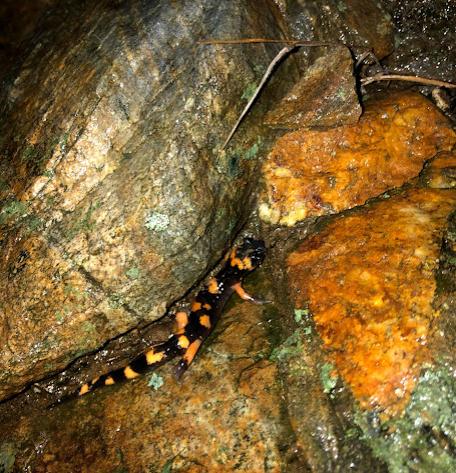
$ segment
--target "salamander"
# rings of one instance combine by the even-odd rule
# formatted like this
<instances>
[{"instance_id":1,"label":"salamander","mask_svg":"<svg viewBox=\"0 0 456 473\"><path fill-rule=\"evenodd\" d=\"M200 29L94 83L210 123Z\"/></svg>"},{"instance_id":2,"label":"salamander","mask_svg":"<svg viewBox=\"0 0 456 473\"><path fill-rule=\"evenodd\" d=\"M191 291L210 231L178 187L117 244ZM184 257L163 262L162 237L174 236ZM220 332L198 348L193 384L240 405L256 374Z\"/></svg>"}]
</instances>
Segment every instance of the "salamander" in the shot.
<instances>
[{"instance_id":1,"label":"salamander","mask_svg":"<svg viewBox=\"0 0 456 473\"><path fill-rule=\"evenodd\" d=\"M265 257L266 249L263 241L247 237L229 253L222 268L215 276L210 279L202 290L198 292L192 303L189 313L181 311L175 314L176 329L167 341L155 345L134 359L126 366L104 374L82 385L76 394L80 396L90 392L99 387L113 384L126 380L133 379L144 373L152 370L177 356L181 357L176 367L175 375L179 379L188 368L204 341L213 330L227 301L233 293L237 293L242 299L255 303L261 303L265 302L250 296L242 287L243 279L261 265Z\"/></svg>"}]
</instances>

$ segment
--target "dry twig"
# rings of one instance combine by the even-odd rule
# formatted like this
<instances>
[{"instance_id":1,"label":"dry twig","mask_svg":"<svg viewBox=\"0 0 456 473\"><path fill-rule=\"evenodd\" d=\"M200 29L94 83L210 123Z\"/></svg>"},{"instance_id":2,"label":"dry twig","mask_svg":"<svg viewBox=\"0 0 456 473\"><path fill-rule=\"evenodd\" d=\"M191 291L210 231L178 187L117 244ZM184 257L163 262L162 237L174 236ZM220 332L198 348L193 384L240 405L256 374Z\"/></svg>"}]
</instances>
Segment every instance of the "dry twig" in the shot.
<instances>
[{"instance_id":1,"label":"dry twig","mask_svg":"<svg viewBox=\"0 0 456 473\"><path fill-rule=\"evenodd\" d=\"M198 44L203 45L234 44L244 44L267 43L285 44L289 45L281 49L277 55L273 58L254 93L241 113L239 117L222 146L222 150L225 149L231 139L269 78L276 65L282 60L282 58L298 47L309 47L336 46L349 47L345 44L340 42L302 41L296 40L281 40L262 38L245 38L247 39L207 40L199 41ZM378 74L373 76L364 78L360 81L362 85L367 85L377 81L382 81L401 80L447 88L456 88L456 84L448 82L414 76L391 74ZM356 64L355 69L367 56L366 52Z\"/></svg>"},{"instance_id":2,"label":"dry twig","mask_svg":"<svg viewBox=\"0 0 456 473\"><path fill-rule=\"evenodd\" d=\"M274 68L281 60L285 56L298 47L309 47L332 46L345 46L341 43L335 43L316 41L275 40L274 39L252 38L247 39L235 40L207 40L198 42L198 44L204 44L208 45L219 44L241 44L264 43L284 43L289 45L281 49L277 55L273 58L254 93L241 113L239 117L222 146L222 150L225 149L234 134L242 121L261 91L267 81L271 75Z\"/></svg>"},{"instance_id":3,"label":"dry twig","mask_svg":"<svg viewBox=\"0 0 456 473\"><path fill-rule=\"evenodd\" d=\"M269 65L266 71L263 76L261 81L254 93L241 113L237 121L231 130L227 138L222 146L222 151L226 147L229 142L239 126L245 116L258 96L261 90L268 79L277 63L287 54L293 50L297 46L286 46L275 56L273 60Z\"/></svg>"},{"instance_id":4,"label":"dry twig","mask_svg":"<svg viewBox=\"0 0 456 473\"><path fill-rule=\"evenodd\" d=\"M213 39L198 41L197 44L204 45L231 44L247 44L264 43L287 44L293 45L297 47L300 46L324 46L333 45L339 43L333 43L317 41L309 41L289 40L281 39L253 38L247 38L243 39L235 39L219 40Z\"/></svg>"},{"instance_id":5,"label":"dry twig","mask_svg":"<svg viewBox=\"0 0 456 473\"><path fill-rule=\"evenodd\" d=\"M394 74L378 74L373 76L361 79L361 84L366 85L378 81L387 80L385 81L396 80L407 81L429 85L433 85L438 87L451 88L456 88L456 84L449 82L432 79L425 78L417 76L400 75Z\"/></svg>"}]
</instances>

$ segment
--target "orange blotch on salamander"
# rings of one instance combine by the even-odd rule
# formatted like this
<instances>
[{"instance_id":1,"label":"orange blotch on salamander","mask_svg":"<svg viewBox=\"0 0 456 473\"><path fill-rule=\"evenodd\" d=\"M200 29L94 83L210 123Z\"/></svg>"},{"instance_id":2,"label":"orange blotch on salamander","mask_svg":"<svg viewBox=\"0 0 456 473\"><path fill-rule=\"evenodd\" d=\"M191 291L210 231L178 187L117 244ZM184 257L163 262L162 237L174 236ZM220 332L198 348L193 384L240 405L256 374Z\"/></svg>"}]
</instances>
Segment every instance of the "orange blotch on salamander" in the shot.
<instances>
[{"instance_id":1,"label":"orange blotch on salamander","mask_svg":"<svg viewBox=\"0 0 456 473\"><path fill-rule=\"evenodd\" d=\"M141 375L140 374L136 372L129 366L126 366L123 371L126 378L127 379L132 379L137 377Z\"/></svg>"},{"instance_id":2,"label":"orange blotch on salamander","mask_svg":"<svg viewBox=\"0 0 456 473\"><path fill-rule=\"evenodd\" d=\"M147 365L151 365L157 363L163 360L164 356L165 356L164 352L157 352L157 353L152 349L145 353Z\"/></svg>"},{"instance_id":3,"label":"orange blotch on salamander","mask_svg":"<svg viewBox=\"0 0 456 473\"><path fill-rule=\"evenodd\" d=\"M219 291L219 285L216 279L215 278L211 278L208 284L207 288L209 293L213 294L217 294Z\"/></svg>"},{"instance_id":4,"label":"orange blotch on salamander","mask_svg":"<svg viewBox=\"0 0 456 473\"><path fill-rule=\"evenodd\" d=\"M191 306L191 310L195 312L201 309L202 307L202 306L201 302L195 301L194 301Z\"/></svg>"},{"instance_id":5,"label":"orange blotch on salamander","mask_svg":"<svg viewBox=\"0 0 456 473\"><path fill-rule=\"evenodd\" d=\"M115 384L115 383L114 379L110 376L109 376L105 379L104 384L107 385L111 385Z\"/></svg>"},{"instance_id":6,"label":"orange blotch on salamander","mask_svg":"<svg viewBox=\"0 0 456 473\"><path fill-rule=\"evenodd\" d=\"M210 317L206 314L205 315L201 315L199 318L199 322L200 324L208 329L212 328L211 327Z\"/></svg>"},{"instance_id":7,"label":"orange blotch on salamander","mask_svg":"<svg viewBox=\"0 0 456 473\"><path fill-rule=\"evenodd\" d=\"M212 309L211 305L208 303L204 303L203 306L204 309L208 310Z\"/></svg>"},{"instance_id":8,"label":"orange blotch on salamander","mask_svg":"<svg viewBox=\"0 0 456 473\"><path fill-rule=\"evenodd\" d=\"M242 270L244 269L244 265L243 261L239 258L238 257L234 257L233 259L232 257L230 263L232 267L236 267L240 270Z\"/></svg>"},{"instance_id":9,"label":"orange blotch on salamander","mask_svg":"<svg viewBox=\"0 0 456 473\"><path fill-rule=\"evenodd\" d=\"M89 384L87 383L80 387L79 394L80 396L85 394L89 392L90 390Z\"/></svg>"},{"instance_id":10,"label":"orange blotch on salamander","mask_svg":"<svg viewBox=\"0 0 456 473\"><path fill-rule=\"evenodd\" d=\"M190 343L188 338L184 335L183 335L178 338L178 344L181 348L185 349L189 347Z\"/></svg>"},{"instance_id":11,"label":"orange blotch on salamander","mask_svg":"<svg viewBox=\"0 0 456 473\"><path fill-rule=\"evenodd\" d=\"M188 323L188 315L186 312L180 311L175 314L176 327L177 325L176 331L178 334L183 332L185 328Z\"/></svg>"},{"instance_id":12,"label":"orange blotch on salamander","mask_svg":"<svg viewBox=\"0 0 456 473\"><path fill-rule=\"evenodd\" d=\"M252 262L250 257L244 257L242 261L245 269L249 271L253 270L253 267Z\"/></svg>"}]
</instances>

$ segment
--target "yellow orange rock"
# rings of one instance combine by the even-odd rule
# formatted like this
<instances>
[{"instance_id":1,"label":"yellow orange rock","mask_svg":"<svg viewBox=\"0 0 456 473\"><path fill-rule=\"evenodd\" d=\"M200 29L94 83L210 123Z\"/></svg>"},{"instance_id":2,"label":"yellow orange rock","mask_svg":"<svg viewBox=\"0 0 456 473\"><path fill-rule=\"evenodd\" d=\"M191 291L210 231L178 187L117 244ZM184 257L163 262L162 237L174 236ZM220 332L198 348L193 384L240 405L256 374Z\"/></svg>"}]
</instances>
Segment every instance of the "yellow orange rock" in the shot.
<instances>
[{"instance_id":1,"label":"yellow orange rock","mask_svg":"<svg viewBox=\"0 0 456 473\"><path fill-rule=\"evenodd\" d=\"M260 216L264 221L286 225L293 225L306 217L332 213L356 206L392 187L397 187L419 174L425 161L435 156L439 151L450 150L456 142L456 135L447 119L424 97L416 93L404 92L379 100L368 102L359 123L326 130L300 130L288 133L278 140L262 168L267 187L260 206Z\"/></svg>"},{"instance_id":2,"label":"yellow orange rock","mask_svg":"<svg viewBox=\"0 0 456 473\"><path fill-rule=\"evenodd\" d=\"M304 241L288 260L288 270L296 306L302 306L308 302L324 345L329 350L338 370L363 408L380 408L388 415L398 413L406 403L423 363L429 356L425 347L430 334L430 323L436 315L432 307L435 288L434 271L437 265L440 246L440 237L445 227L447 216L456 206L456 190L411 189L408 193L375 203L359 212L336 220L319 233Z\"/></svg>"}]
</instances>

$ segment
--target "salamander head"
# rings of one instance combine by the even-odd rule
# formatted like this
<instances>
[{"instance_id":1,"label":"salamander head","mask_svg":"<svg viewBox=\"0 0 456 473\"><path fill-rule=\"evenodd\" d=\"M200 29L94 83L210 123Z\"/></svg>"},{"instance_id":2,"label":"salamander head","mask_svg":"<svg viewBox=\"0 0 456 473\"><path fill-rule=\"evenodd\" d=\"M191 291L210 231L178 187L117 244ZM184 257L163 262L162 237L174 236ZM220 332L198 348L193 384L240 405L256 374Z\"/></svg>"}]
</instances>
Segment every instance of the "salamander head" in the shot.
<instances>
[{"instance_id":1,"label":"salamander head","mask_svg":"<svg viewBox=\"0 0 456 473\"><path fill-rule=\"evenodd\" d=\"M230 265L242 271L252 271L261 265L265 257L266 251L264 241L254 239L250 237L246 237L240 245L233 250L230 256Z\"/></svg>"}]
</instances>

